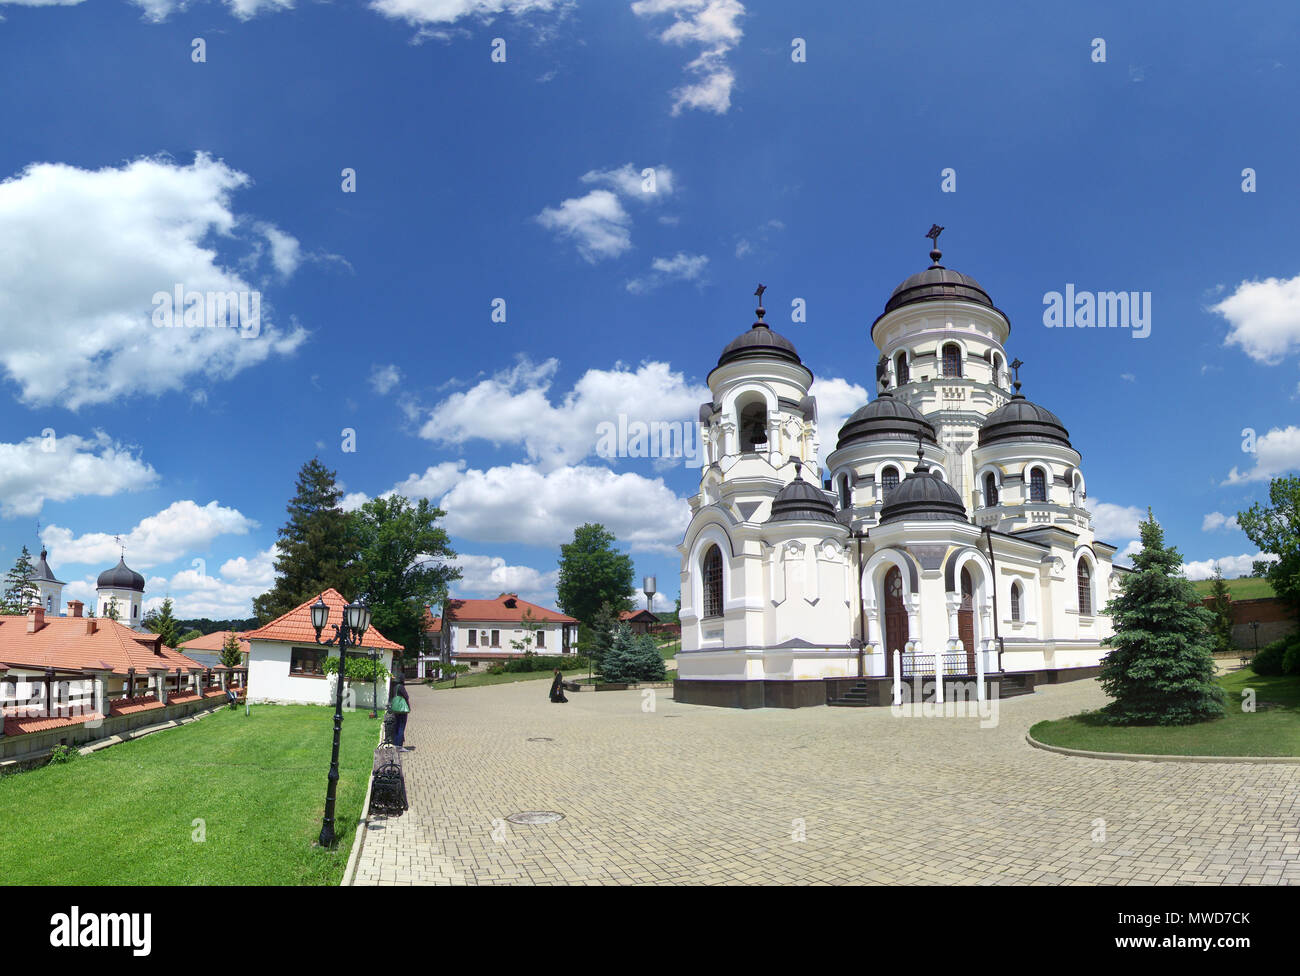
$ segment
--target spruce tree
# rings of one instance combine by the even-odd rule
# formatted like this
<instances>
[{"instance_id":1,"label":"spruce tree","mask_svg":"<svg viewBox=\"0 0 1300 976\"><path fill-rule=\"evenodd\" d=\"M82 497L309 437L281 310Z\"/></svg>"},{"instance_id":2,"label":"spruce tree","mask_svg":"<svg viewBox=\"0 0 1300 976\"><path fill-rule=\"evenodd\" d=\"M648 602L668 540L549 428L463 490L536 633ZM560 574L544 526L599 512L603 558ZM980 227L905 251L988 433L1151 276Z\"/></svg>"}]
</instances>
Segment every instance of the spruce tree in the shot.
<instances>
[{"instance_id":1,"label":"spruce tree","mask_svg":"<svg viewBox=\"0 0 1300 976\"><path fill-rule=\"evenodd\" d=\"M224 666L230 668L236 668L243 665L243 653L237 635L232 631L227 634L220 651L220 663Z\"/></svg>"},{"instance_id":2,"label":"spruce tree","mask_svg":"<svg viewBox=\"0 0 1300 976\"><path fill-rule=\"evenodd\" d=\"M614 628L609 647L601 656L600 672L605 682L627 682L636 680L633 652L634 637L628 625L621 624Z\"/></svg>"},{"instance_id":3,"label":"spruce tree","mask_svg":"<svg viewBox=\"0 0 1300 976\"><path fill-rule=\"evenodd\" d=\"M179 640L176 621L173 615L173 603L170 597L166 597L160 610L148 616L145 622L146 627L152 632L162 637L163 646L176 647Z\"/></svg>"},{"instance_id":4,"label":"spruce tree","mask_svg":"<svg viewBox=\"0 0 1300 976\"><path fill-rule=\"evenodd\" d=\"M4 593L0 601L4 614L25 614L33 601L39 599L39 590L33 581L35 570L28 548L24 545L13 567L6 576Z\"/></svg>"},{"instance_id":5,"label":"spruce tree","mask_svg":"<svg viewBox=\"0 0 1300 976\"><path fill-rule=\"evenodd\" d=\"M355 560L355 542L352 538L352 521L340 506L342 494L335 481L335 474L314 457L300 469L295 494L287 506L288 520L278 531L278 553L275 562L276 580L271 590L253 600L256 617L264 623L285 613L332 587L349 599L353 598L359 573Z\"/></svg>"},{"instance_id":6,"label":"spruce tree","mask_svg":"<svg viewBox=\"0 0 1300 976\"><path fill-rule=\"evenodd\" d=\"M1218 564L1214 565L1215 573L1212 580L1211 602L1209 608L1212 615L1211 632L1213 643L1213 649L1216 653L1231 651L1233 646L1232 629L1231 596Z\"/></svg>"},{"instance_id":7,"label":"spruce tree","mask_svg":"<svg viewBox=\"0 0 1300 976\"><path fill-rule=\"evenodd\" d=\"M1209 629L1213 616L1203 607L1191 583L1182 575L1180 554L1173 546L1165 546L1163 530L1148 510L1148 519L1141 524L1142 550L1134 557L1134 570L1121 580L1121 591L1105 608L1114 621L1115 634L1102 642L1112 649L1101 663L1100 684L1113 701L1102 711L1109 723L1120 725L1181 725L1223 716L1224 708L1223 690L1216 684Z\"/></svg>"}]
</instances>

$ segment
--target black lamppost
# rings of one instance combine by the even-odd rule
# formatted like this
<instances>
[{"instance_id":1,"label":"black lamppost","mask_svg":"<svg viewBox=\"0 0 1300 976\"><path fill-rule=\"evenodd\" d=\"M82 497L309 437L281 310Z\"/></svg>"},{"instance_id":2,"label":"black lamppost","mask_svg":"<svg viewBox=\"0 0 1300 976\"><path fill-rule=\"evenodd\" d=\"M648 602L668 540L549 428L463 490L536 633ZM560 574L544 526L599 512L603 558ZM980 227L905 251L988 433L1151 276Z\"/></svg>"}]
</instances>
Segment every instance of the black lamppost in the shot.
<instances>
[{"instance_id":1,"label":"black lamppost","mask_svg":"<svg viewBox=\"0 0 1300 976\"><path fill-rule=\"evenodd\" d=\"M1258 629L1261 624L1257 621L1253 621L1249 624L1252 629L1254 637L1254 641L1255 653L1258 654Z\"/></svg>"},{"instance_id":2,"label":"black lamppost","mask_svg":"<svg viewBox=\"0 0 1300 976\"><path fill-rule=\"evenodd\" d=\"M342 721L343 689L346 670L346 652L349 645L356 646L370 624L371 610L358 599L344 608L342 623L334 625L335 637L329 640L321 640L321 632L328 622L329 608L321 596L310 608L317 643L327 646L338 645L340 652L336 696L332 753L324 818L319 840L321 847L329 847L335 841L334 816L337 784L339 776L339 752Z\"/></svg>"},{"instance_id":3,"label":"black lamppost","mask_svg":"<svg viewBox=\"0 0 1300 976\"><path fill-rule=\"evenodd\" d=\"M377 652L373 647L371 652L372 666L372 707L369 714L369 718L373 719L377 717L377 712L378 708L377 701L377 663L378 657Z\"/></svg>"}]
</instances>

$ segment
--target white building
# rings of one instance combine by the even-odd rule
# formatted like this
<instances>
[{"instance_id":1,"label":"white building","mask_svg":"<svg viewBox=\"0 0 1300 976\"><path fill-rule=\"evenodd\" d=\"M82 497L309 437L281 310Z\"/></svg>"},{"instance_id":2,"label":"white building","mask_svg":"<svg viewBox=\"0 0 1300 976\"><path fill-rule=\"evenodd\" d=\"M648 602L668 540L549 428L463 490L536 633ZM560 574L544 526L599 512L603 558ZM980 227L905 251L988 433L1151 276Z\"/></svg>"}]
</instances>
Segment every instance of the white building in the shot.
<instances>
[{"instance_id":1,"label":"white building","mask_svg":"<svg viewBox=\"0 0 1300 976\"><path fill-rule=\"evenodd\" d=\"M450 661L477 667L522 657L527 650L542 656L574 655L578 621L574 618L519 598L515 593L503 593L494 599L448 599L443 617L438 622L443 647L450 656Z\"/></svg>"},{"instance_id":2,"label":"white building","mask_svg":"<svg viewBox=\"0 0 1300 976\"><path fill-rule=\"evenodd\" d=\"M726 347L707 380L714 398L700 409L710 451L681 551L682 638L676 696L680 701L739 706L890 702L896 669L906 678L943 671L950 678L983 674L1006 695L1048 682L1095 675L1112 624L1101 611L1117 585L1112 546L1094 539L1080 457L1058 417L1022 396L1006 365L1010 322L973 278L941 266L936 248L929 268L899 284L871 328L879 395L844 422L824 474L819 468L813 376L789 341L759 320Z\"/></svg>"},{"instance_id":3,"label":"white building","mask_svg":"<svg viewBox=\"0 0 1300 976\"><path fill-rule=\"evenodd\" d=\"M39 602L46 616L62 616L62 590L65 583L56 579L48 563L48 550L43 546L32 579L39 592Z\"/></svg>"},{"instance_id":4,"label":"white building","mask_svg":"<svg viewBox=\"0 0 1300 976\"><path fill-rule=\"evenodd\" d=\"M137 631L143 630L142 608L144 597L145 581L143 576L126 566L123 555L116 566L101 573L97 579L96 600L98 617L108 617L110 608L115 604L119 621Z\"/></svg>"}]
</instances>

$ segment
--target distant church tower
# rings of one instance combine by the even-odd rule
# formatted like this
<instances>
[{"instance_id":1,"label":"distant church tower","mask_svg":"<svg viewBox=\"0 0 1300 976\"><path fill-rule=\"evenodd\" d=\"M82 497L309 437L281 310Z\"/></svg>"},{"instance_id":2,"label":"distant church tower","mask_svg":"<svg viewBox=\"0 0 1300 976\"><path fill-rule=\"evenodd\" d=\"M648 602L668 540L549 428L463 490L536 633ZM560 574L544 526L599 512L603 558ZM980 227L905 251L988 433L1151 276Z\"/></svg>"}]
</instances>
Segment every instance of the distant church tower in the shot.
<instances>
[{"instance_id":1,"label":"distant church tower","mask_svg":"<svg viewBox=\"0 0 1300 976\"><path fill-rule=\"evenodd\" d=\"M56 579L47 561L48 551L42 547L32 580L39 592L39 598L47 616L62 616L62 606L61 595L64 582Z\"/></svg>"},{"instance_id":2,"label":"distant church tower","mask_svg":"<svg viewBox=\"0 0 1300 976\"><path fill-rule=\"evenodd\" d=\"M116 597L119 622L137 630L142 629L142 609L145 582L143 576L126 566L123 555L116 567L100 573L97 582L97 616L107 618L110 602Z\"/></svg>"}]
</instances>

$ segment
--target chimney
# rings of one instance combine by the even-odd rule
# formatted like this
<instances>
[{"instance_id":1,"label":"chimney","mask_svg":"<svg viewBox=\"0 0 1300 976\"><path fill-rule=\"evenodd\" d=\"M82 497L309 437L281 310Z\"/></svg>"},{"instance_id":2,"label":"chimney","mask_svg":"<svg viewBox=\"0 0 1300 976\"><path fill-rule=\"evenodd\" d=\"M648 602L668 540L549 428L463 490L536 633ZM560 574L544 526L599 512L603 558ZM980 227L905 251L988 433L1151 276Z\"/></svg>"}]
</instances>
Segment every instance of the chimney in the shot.
<instances>
[{"instance_id":1,"label":"chimney","mask_svg":"<svg viewBox=\"0 0 1300 976\"><path fill-rule=\"evenodd\" d=\"M45 627L44 608L38 604L33 604L29 609L27 615L27 634L33 634Z\"/></svg>"},{"instance_id":2,"label":"chimney","mask_svg":"<svg viewBox=\"0 0 1300 976\"><path fill-rule=\"evenodd\" d=\"M97 631L97 619L93 617L87 617L85 620L85 635L94 635Z\"/></svg>"},{"instance_id":3,"label":"chimney","mask_svg":"<svg viewBox=\"0 0 1300 976\"><path fill-rule=\"evenodd\" d=\"M83 615L83 611L84 605L82 601L71 600L66 603L71 617L76 618L81 618Z\"/></svg>"}]
</instances>

